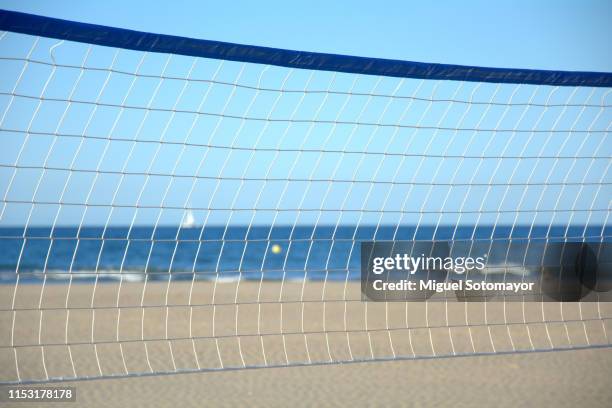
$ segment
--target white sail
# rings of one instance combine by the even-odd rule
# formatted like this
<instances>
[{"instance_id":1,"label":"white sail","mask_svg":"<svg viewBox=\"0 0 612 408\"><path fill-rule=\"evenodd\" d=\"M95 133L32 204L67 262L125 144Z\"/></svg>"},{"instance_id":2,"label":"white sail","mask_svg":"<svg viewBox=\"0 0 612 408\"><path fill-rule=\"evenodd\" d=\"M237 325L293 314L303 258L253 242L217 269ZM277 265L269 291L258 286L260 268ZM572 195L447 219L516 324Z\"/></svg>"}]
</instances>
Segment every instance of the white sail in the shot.
<instances>
[{"instance_id":1,"label":"white sail","mask_svg":"<svg viewBox=\"0 0 612 408\"><path fill-rule=\"evenodd\" d=\"M181 225L182 228L191 228L195 226L195 219L193 214L191 211L187 211L183 219L183 221Z\"/></svg>"}]
</instances>

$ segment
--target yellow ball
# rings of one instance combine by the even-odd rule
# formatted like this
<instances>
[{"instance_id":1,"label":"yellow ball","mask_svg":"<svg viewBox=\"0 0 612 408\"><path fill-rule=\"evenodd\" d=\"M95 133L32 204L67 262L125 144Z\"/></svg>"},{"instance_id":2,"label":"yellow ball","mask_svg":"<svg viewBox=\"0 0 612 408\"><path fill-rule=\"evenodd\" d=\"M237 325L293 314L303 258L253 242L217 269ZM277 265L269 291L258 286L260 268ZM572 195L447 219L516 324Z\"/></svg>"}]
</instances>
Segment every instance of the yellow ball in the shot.
<instances>
[{"instance_id":1,"label":"yellow ball","mask_svg":"<svg viewBox=\"0 0 612 408\"><path fill-rule=\"evenodd\" d=\"M280 254L282 251L282 249L280 245L276 244L274 244L271 248L272 253L275 254Z\"/></svg>"}]
</instances>

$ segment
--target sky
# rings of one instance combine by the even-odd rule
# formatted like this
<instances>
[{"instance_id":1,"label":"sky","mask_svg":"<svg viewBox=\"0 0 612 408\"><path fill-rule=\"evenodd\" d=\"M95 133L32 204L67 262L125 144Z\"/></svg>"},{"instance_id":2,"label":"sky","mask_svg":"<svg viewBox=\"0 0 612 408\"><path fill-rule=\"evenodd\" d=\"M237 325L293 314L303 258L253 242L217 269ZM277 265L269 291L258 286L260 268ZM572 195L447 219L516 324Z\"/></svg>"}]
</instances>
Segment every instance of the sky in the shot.
<instances>
[{"instance_id":1,"label":"sky","mask_svg":"<svg viewBox=\"0 0 612 408\"><path fill-rule=\"evenodd\" d=\"M4 61L0 90L0 113L6 112L0 144L0 188L11 201L58 201L64 185L69 186L61 201L85 202L91 185L95 185L88 202L124 204L109 215L108 207L79 208L18 204L3 206L0 225L31 224L177 224L185 215L181 208L193 207L198 224L290 224L296 221L303 224L488 223L602 223L607 212L512 213L517 208L607 209L609 172L610 144L604 131L610 124L610 110L598 106L612 104L604 89L580 89L429 81L421 87L418 81L316 72L311 83L305 70L288 70L254 64L224 63L215 78L219 61L200 61L189 71L193 59L174 56L169 64L163 54L147 55L139 69L140 53L123 51L114 68L139 75L111 75L108 83L104 69L78 76L79 69L51 69L51 65L29 64L15 93L66 99L70 95L87 103L56 103L9 96L24 61ZM111 1L100 2L0 1L3 8L71 20L174 35L281 48L406 60L483 66L565 70L612 71L612 6L610 2L520 1L506 2L414 2L332 2L314 1L296 5L285 2L187 2ZM500 132L430 131L394 127L264 124L247 120L220 120L214 116L168 113L172 108L249 117L295 117L375 123L505 130ZM67 64L107 68L113 63L111 50L98 47L86 58L86 46L44 40L35 48L32 59ZM482 102L553 103L555 108L523 111L522 104L504 110L504 105L406 103L406 99L366 97L371 93ZM358 209L348 213L326 212L220 211L209 213L198 208L277 208ZM232 88L231 83L279 89L334 89L339 95L287 93L258 92ZM25 57L32 43L9 35L0 44L0 54ZM210 86L199 83L158 79L161 74L179 77L211 78L231 84ZM82 144L74 137L27 136L22 130L96 136ZM402 153L434 155L469 155L473 159L403 158ZM530 129L596 129L595 133L550 132L529 134ZM527 155L532 159L478 160L478 155ZM103 102L154 109L97 108L93 102L98 98ZM200 175L196 182L189 178L147 177L146 173ZM61 170L20 169L11 182L16 157L20 166L48 166ZM164 196L162 220L157 210L134 210L133 204L158 206ZM320 181L288 183L262 181L269 177ZM490 210L489 215L457 217L457 212L483 210ZM529 188L502 185L507 181L537 184ZM368 155L325 153L340 150L367 151ZM164 145L146 142L130 143L130 139L171 141ZM373 180L380 183L325 182L329 180ZM533 159L542 153L567 159ZM82 169L67 178L66 167ZM276 156L276 147L294 151ZM401 154L383 158L381 151ZM347 97L349 91L367 95ZM228 155L228 147L242 147ZM545 183L558 183L543 191ZM465 184L450 189L448 183ZM206 150L201 144L219 146ZM195 145L181 150L184 142ZM435 211L450 211L442 217ZM507 211L502 217L495 210Z\"/></svg>"}]
</instances>

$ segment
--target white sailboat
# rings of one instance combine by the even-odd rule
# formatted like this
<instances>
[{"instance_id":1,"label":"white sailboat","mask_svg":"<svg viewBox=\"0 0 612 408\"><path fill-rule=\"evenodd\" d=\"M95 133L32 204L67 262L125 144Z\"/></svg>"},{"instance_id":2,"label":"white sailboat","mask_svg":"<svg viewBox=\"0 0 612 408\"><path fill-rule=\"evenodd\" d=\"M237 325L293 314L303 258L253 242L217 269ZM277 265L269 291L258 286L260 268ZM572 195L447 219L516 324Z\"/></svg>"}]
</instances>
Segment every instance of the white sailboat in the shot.
<instances>
[{"instance_id":1,"label":"white sailboat","mask_svg":"<svg viewBox=\"0 0 612 408\"><path fill-rule=\"evenodd\" d=\"M192 212L190 210L186 212L181 225L182 228L193 228L195 225L195 218Z\"/></svg>"}]
</instances>

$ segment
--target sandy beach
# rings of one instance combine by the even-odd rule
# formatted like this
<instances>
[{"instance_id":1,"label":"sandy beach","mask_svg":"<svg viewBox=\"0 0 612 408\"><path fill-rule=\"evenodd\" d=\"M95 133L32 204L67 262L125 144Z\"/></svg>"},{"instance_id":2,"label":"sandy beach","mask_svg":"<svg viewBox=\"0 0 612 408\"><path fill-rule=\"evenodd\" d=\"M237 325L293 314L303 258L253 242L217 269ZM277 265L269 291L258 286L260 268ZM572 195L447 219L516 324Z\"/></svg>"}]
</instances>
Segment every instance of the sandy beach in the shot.
<instances>
[{"instance_id":1,"label":"sandy beach","mask_svg":"<svg viewBox=\"0 0 612 408\"><path fill-rule=\"evenodd\" d=\"M187 370L315 364L311 366L244 369L173 375L104 379L60 383L77 387L77 400L84 406L165 406L177 403L187 406L334 406L479 405L483 404L537 406L606 406L612 393L608 380L612 372L612 353L609 348L550 352L527 352L531 351L606 345L612 329L610 304L527 303L486 303L437 300L426 303L383 303L361 302L358 283L328 282L260 282L196 282L193 286L188 282L137 282L60 285L19 285L13 304L13 286L2 286L0 378L4 381L15 381L17 374L12 344L16 346L20 379L32 379L111 376ZM392 359L395 355L409 360L330 365L326 363ZM504 353L522 353L445 358L453 355Z\"/></svg>"}]
</instances>

